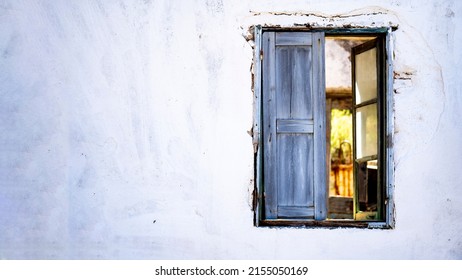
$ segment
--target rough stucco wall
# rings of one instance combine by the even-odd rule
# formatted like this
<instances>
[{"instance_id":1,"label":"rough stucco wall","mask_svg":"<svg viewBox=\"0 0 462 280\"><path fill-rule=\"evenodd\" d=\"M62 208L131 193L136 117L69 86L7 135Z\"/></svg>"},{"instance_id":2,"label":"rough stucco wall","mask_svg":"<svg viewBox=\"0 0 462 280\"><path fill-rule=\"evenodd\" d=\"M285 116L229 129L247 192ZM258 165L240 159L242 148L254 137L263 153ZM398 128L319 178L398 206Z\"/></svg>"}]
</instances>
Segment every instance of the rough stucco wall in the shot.
<instances>
[{"instance_id":1,"label":"rough stucco wall","mask_svg":"<svg viewBox=\"0 0 462 280\"><path fill-rule=\"evenodd\" d=\"M462 193L457 180L462 149L458 140L462 137L461 112L461 82L457 74L462 62L461 3L456 1L278 1L61 1L1 1L0 10L0 258L151 258L302 258L306 259L383 258L462 258L461 215ZM350 24L371 26L392 25L399 26L394 34L395 102L395 186L396 226L395 230L325 229L280 229L254 228L250 204L253 181L253 147L247 131L251 128L253 112L250 67L253 54L251 44L245 38L249 26L256 24L289 25L308 23L321 26Z\"/></svg>"}]
</instances>

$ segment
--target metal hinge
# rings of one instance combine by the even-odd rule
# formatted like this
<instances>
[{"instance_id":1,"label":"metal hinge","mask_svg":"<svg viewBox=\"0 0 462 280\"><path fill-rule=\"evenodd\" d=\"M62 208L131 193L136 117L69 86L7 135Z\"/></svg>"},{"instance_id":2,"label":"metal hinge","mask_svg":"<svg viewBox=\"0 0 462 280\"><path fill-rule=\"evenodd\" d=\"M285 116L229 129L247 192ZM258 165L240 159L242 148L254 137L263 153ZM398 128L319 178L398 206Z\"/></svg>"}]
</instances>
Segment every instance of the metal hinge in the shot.
<instances>
[{"instance_id":1,"label":"metal hinge","mask_svg":"<svg viewBox=\"0 0 462 280\"><path fill-rule=\"evenodd\" d=\"M263 60L263 50L260 50L260 60Z\"/></svg>"}]
</instances>

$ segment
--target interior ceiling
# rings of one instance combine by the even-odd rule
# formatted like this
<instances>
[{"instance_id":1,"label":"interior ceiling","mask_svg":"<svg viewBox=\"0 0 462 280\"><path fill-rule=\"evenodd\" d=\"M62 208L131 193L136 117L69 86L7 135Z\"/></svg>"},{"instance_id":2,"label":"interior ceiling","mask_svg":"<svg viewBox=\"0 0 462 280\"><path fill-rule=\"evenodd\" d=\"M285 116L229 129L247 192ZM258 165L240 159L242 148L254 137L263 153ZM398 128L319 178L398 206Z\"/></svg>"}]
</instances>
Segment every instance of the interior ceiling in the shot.
<instances>
[{"instance_id":1,"label":"interior ceiling","mask_svg":"<svg viewBox=\"0 0 462 280\"><path fill-rule=\"evenodd\" d=\"M326 36L325 39L328 40L342 40L359 41L364 41L371 40L376 38L376 36L353 36L341 35L339 36Z\"/></svg>"}]
</instances>

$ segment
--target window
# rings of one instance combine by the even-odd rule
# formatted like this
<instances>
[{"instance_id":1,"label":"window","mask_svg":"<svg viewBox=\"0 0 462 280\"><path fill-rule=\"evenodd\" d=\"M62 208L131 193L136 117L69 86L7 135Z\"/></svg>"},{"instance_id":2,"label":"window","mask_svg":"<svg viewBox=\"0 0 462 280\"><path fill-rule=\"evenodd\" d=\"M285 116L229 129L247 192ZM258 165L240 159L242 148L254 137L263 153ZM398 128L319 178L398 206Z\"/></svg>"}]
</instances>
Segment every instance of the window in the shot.
<instances>
[{"instance_id":1,"label":"window","mask_svg":"<svg viewBox=\"0 0 462 280\"><path fill-rule=\"evenodd\" d=\"M255 70L254 85L255 99L254 140L256 164L255 221L257 225L272 226L284 226L289 225L342 227L340 226L389 228L393 226L392 179L392 150L390 146L392 133L390 88L391 68L388 44L391 32L387 29L308 30L303 31L262 29L256 26L255 37ZM346 76L348 81L332 86L331 77ZM332 73L331 63L341 65L341 74ZM340 51L330 50L335 45L340 46Z\"/></svg>"}]
</instances>

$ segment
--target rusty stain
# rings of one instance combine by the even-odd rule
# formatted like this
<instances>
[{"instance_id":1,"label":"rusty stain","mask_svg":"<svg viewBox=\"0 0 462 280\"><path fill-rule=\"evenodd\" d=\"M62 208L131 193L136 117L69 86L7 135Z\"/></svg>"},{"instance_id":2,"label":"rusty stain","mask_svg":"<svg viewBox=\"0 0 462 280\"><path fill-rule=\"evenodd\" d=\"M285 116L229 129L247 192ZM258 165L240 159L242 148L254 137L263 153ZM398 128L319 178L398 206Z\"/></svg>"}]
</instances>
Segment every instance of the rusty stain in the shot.
<instances>
[{"instance_id":1,"label":"rusty stain","mask_svg":"<svg viewBox=\"0 0 462 280\"><path fill-rule=\"evenodd\" d=\"M253 27L252 29L251 27L252 30L249 30L249 32L245 37L246 41L254 41L254 36L252 32L253 32Z\"/></svg>"},{"instance_id":2,"label":"rusty stain","mask_svg":"<svg viewBox=\"0 0 462 280\"><path fill-rule=\"evenodd\" d=\"M415 71L408 71L398 72L394 71L393 73L393 77L394 79L407 80L411 80L412 77L415 73Z\"/></svg>"}]
</instances>

